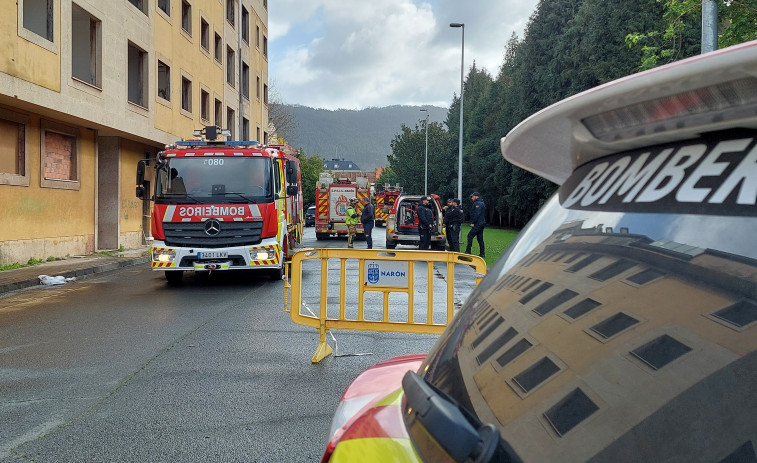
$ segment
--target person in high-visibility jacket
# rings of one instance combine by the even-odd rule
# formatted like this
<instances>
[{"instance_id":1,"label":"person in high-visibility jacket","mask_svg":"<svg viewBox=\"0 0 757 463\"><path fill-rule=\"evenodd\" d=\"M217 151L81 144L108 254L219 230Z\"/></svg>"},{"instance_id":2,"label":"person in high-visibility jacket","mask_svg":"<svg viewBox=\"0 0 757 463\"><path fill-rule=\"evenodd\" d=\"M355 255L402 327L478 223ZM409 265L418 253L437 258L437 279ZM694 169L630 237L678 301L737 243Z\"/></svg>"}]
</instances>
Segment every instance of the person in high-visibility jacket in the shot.
<instances>
[{"instance_id":1,"label":"person in high-visibility jacket","mask_svg":"<svg viewBox=\"0 0 757 463\"><path fill-rule=\"evenodd\" d=\"M346 210L346 216L345 221L348 228L348 248L353 248L353 242L357 229L357 224L359 223L360 217L357 213L356 208L358 201L356 197L354 197L349 199L349 204Z\"/></svg>"}]
</instances>

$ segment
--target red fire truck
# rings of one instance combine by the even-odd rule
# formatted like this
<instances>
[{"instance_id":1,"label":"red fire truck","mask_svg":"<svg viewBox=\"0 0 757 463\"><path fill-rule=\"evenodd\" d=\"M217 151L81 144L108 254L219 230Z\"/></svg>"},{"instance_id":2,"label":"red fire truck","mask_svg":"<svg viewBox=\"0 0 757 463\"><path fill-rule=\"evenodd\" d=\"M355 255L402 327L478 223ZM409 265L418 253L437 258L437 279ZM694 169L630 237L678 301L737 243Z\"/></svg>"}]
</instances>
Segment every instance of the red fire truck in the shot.
<instances>
[{"instance_id":1,"label":"red fire truck","mask_svg":"<svg viewBox=\"0 0 757 463\"><path fill-rule=\"evenodd\" d=\"M370 199L370 187L367 177L357 177L355 183L345 178L336 179L329 173L321 173L316 188L316 213L315 222L317 239L322 240L334 235L346 237L348 232L345 220L348 201L352 196L358 199L357 213L361 214L362 210L364 199ZM358 224L357 232L358 236L363 235L362 224Z\"/></svg>"},{"instance_id":2,"label":"red fire truck","mask_svg":"<svg viewBox=\"0 0 757 463\"><path fill-rule=\"evenodd\" d=\"M303 231L303 198L299 162L289 145L262 146L253 141L216 141L219 135L230 135L216 127L208 127L195 133L199 140L176 142L157 154L156 159L141 160L137 169L137 198L150 198L150 181L146 179L147 166L154 167L153 211L151 217L151 233L154 240L150 252L152 270L163 271L169 283L180 283L184 271L207 272L219 270L250 269L266 270L273 279L282 279L286 258L291 256L300 242Z\"/></svg>"},{"instance_id":3,"label":"red fire truck","mask_svg":"<svg viewBox=\"0 0 757 463\"><path fill-rule=\"evenodd\" d=\"M375 194L376 201L375 210L375 226L385 225L396 200L402 193L402 187L397 184L396 185L384 184L383 189Z\"/></svg>"}]
</instances>

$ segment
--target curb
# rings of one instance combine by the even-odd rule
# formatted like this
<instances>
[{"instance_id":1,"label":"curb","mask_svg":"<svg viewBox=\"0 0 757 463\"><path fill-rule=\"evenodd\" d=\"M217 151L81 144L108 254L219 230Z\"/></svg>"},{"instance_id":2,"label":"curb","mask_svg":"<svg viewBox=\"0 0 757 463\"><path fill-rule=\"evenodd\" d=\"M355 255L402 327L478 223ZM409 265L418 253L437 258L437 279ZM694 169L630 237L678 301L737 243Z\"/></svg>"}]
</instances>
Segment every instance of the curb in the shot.
<instances>
[{"instance_id":1,"label":"curb","mask_svg":"<svg viewBox=\"0 0 757 463\"><path fill-rule=\"evenodd\" d=\"M60 272L55 272L57 276L62 276L65 278L70 278L74 277L78 280L83 279L96 274L104 273L126 267L142 264L149 263L149 256L142 256L144 257L130 258L118 261ZM0 284L0 295L6 293L37 286L42 286L38 277L33 277L9 283Z\"/></svg>"}]
</instances>

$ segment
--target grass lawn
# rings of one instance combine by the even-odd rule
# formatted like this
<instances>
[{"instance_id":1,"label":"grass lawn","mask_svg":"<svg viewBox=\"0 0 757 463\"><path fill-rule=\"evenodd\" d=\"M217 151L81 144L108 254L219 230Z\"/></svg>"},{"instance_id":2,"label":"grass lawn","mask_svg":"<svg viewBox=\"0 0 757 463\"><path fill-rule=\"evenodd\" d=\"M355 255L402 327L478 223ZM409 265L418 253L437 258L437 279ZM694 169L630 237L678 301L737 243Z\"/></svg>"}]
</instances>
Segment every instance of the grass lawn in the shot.
<instances>
[{"instance_id":1,"label":"grass lawn","mask_svg":"<svg viewBox=\"0 0 757 463\"><path fill-rule=\"evenodd\" d=\"M521 230L498 228L487 226L484 230L484 241L486 248L486 255L485 259L487 267L491 267L504 252ZM467 244L467 235L470 230L470 224L463 224L462 229L461 243L460 244L461 252L464 252ZM474 238L471 251L474 256L479 254L478 241Z\"/></svg>"}]
</instances>

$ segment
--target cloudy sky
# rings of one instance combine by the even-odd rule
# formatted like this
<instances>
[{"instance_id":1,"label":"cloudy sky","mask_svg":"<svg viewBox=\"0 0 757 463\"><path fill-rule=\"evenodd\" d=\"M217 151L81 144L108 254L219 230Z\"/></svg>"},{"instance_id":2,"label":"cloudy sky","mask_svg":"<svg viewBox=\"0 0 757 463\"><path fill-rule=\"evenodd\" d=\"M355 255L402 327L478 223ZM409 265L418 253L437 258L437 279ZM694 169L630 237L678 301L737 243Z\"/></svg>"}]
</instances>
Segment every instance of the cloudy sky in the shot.
<instances>
[{"instance_id":1,"label":"cloudy sky","mask_svg":"<svg viewBox=\"0 0 757 463\"><path fill-rule=\"evenodd\" d=\"M326 109L357 109L395 105L432 105L448 107L454 95L460 92L461 29L448 27L452 22L465 24L465 74L474 61L495 76L502 61L506 43L514 32L521 38L529 17L536 8L537 0L276 0L269 3L269 83L278 101Z\"/></svg>"}]
</instances>

